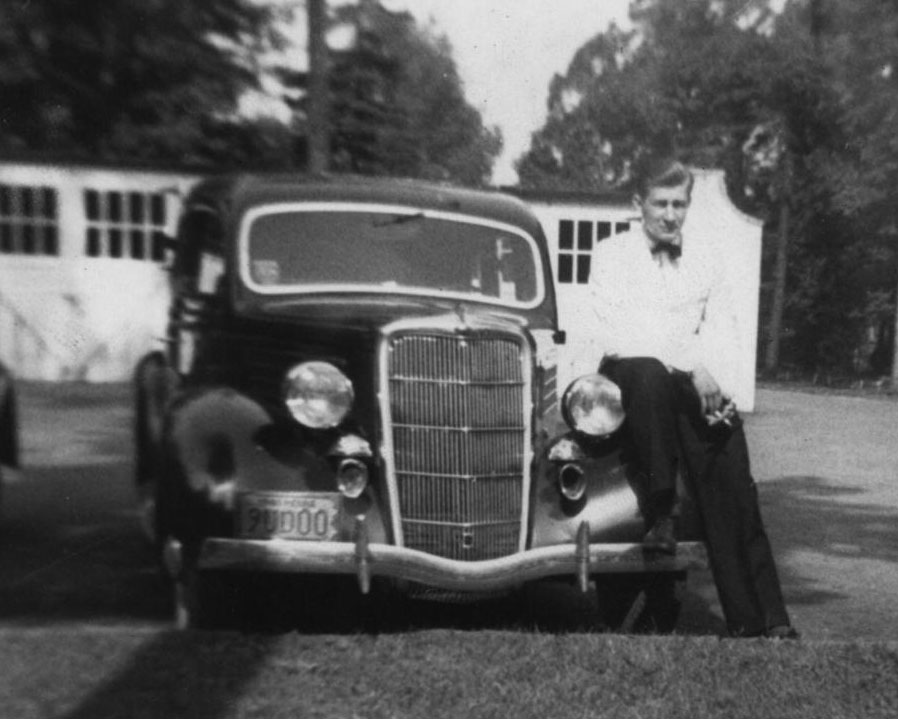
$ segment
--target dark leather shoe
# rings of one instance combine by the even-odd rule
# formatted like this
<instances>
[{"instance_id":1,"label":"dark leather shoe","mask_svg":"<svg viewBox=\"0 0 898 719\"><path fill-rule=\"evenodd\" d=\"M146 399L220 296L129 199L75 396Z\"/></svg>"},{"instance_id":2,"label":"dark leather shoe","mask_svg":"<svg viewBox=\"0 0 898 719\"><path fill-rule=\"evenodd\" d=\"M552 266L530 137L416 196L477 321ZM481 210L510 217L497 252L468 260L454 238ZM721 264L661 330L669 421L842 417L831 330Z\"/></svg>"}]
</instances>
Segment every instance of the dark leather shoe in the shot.
<instances>
[{"instance_id":1,"label":"dark leather shoe","mask_svg":"<svg viewBox=\"0 0 898 719\"><path fill-rule=\"evenodd\" d=\"M645 550L663 553L672 555L676 554L677 543L675 536L673 517L666 516L657 520L645 536L642 543Z\"/></svg>"},{"instance_id":2,"label":"dark leather shoe","mask_svg":"<svg viewBox=\"0 0 898 719\"><path fill-rule=\"evenodd\" d=\"M765 631L765 635L767 638L779 640L795 640L800 639L800 633L790 625L778 625L769 628Z\"/></svg>"}]
</instances>

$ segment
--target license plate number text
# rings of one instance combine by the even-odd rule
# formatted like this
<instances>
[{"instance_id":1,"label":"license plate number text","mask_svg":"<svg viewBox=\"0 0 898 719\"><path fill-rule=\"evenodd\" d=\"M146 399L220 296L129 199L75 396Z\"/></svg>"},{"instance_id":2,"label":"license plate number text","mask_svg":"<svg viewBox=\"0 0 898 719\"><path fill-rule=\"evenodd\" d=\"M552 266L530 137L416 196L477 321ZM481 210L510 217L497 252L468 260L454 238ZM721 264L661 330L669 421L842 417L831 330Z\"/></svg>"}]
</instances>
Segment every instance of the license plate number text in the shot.
<instances>
[{"instance_id":1,"label":"license plate number text","mask_svg":"<svg viewBox=\"0 0 898 719\"><path fill-rule=\"evenodd\" d=\"M326 540L334 538L337 532L338 501L330 495L306 496L301 497L291 494L280 495L273 493L264 494L248 494L241 497L240 510L240 536L247 538L277 538L299 540Z\"/></svg>"}]
</instances>

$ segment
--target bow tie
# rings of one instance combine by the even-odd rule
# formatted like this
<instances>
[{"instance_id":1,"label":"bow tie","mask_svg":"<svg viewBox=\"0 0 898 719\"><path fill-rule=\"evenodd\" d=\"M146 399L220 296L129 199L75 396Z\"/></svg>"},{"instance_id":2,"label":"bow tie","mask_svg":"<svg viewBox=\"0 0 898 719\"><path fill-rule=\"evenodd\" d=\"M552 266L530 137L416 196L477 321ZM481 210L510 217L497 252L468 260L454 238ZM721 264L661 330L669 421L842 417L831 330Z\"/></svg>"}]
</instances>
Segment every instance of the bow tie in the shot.
<instances>
[{"instance_id":1,"label":"bow tie","mask_svg":"<svg viewBox=\"0 0 898 719\"><path fill-rule=\"evenodd\" d=\"M682 247L678 244L671 242L656 242L653 246L651 250L653 256L656 256L661 253L666 253L670 259L678 259L682 253Z\"/></svg>"}]
</instances>

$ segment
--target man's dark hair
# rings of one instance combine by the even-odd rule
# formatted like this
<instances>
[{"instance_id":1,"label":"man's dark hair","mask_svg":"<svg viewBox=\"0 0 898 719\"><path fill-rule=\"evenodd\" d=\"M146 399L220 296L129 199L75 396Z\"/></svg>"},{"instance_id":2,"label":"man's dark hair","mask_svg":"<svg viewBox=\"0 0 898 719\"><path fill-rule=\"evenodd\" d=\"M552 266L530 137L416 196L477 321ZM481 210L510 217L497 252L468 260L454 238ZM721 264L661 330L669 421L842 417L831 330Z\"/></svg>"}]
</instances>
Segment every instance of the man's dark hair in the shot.
<instances>
[{"instance_id":1,"label":"man's dark hair","mask_svg":"<svg viewBox=\"0 0 898 719\"><path fill-rule=\"evenodd\" d=\"M687 183L687 190L690 196L694 182L694 176L692 172L683 162L672 156L663 156L661 157L646 158L641 162L637 162L634 167L633 184L634 190L641 198L645 198L653 187L677 187Z\"/></svg>"}]
</instances>

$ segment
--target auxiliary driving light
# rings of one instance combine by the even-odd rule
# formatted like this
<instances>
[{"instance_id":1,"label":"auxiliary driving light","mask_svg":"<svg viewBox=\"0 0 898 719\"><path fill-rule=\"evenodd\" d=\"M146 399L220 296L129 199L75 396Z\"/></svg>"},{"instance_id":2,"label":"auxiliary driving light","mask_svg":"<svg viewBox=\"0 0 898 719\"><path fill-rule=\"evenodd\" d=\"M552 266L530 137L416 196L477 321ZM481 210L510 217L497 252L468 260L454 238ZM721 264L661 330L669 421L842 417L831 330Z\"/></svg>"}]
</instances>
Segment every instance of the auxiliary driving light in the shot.
<instances>
[{"instance_id":1,"label":"auxiliary driving light","mask_svg":"<svg viewBox=\"0 0 898 719\"><path fill-rule=\"evenodd\" d=\"M366 465L362 461L352 458L346 458L341 461L337 470L337 483L339 491L346 497L354 500L362 495L368 483L368 470Z\"/></svg>"},{"instance_id":2,"label":"auxiliary driving light","mask_svg":"<svg viewBox=\"0 0 898 719\"><path fill-rule=\"evenodd\" d=\"M573 464L565 464L559 471L558 479L559 489L562 495L571 502L577 502L585 495L587 487L587 481L584 471L579 465Z\"/></svg>"}]
</instances>

